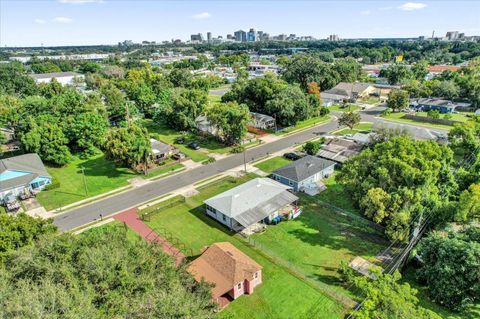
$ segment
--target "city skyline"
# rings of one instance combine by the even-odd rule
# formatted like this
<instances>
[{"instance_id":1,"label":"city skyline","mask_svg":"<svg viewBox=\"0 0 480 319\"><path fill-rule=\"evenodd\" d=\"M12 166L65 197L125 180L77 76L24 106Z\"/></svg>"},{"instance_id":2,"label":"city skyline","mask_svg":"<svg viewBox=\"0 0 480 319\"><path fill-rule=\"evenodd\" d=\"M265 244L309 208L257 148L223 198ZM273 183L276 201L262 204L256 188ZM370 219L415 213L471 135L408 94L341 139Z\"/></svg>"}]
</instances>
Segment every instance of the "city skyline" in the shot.
<instances>
[{"instance_id":1,"label":"city skyline","mask_svg":"<svg viewBox=\"0 0 480 319\"><path fill-rule=\"evenodd\" d=\"M189 40L191 34L202 33L205 37L209 31L214 39L220 35L224 38L238 30L247 31L251 28L264 31L271 35L286 34L295 34L299 36L312 36L318 39L324 39L333 34L338 34L340 38L400 38L424 36L430 36L434 29L437 36L444 36L447 31L459 31L469 35L480 35L480 22L477 14L480 10L480 3L471 1L445 2L423 1L419 2L397 1L279 1L201 1L139 1L87 0L14 1L0 0L0 46L50 46L75 45L115 44L126 39L141 42L145 40L159 42L174 39Z\"/></svg>"}]
</instances>

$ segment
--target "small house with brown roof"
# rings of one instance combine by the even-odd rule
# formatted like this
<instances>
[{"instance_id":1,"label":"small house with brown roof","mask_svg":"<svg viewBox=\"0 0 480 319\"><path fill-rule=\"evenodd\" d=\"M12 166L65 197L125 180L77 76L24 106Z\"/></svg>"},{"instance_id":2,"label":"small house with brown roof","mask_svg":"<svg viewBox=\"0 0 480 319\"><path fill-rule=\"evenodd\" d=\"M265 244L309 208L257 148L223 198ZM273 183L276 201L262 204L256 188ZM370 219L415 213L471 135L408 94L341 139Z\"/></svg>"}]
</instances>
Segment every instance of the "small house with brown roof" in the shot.
<instances>
[{"instance_id":1,"label":"small house with brown roof","mask_svg":"<svg viewBox=\"0 0 480 319\"><path fill-rule=\"evenodd\" d=\"M226 300L235 299L244 294L252 294L255 287L262 283L262 267L252 259L230 243L228 242L221 242L219 243L214 243L205 250L202 255L190 263L188 270L195 278L198 282L203 281L214 284L212 291L212 298L221 305L225 305Z\"/></svg>"}]
</instances>

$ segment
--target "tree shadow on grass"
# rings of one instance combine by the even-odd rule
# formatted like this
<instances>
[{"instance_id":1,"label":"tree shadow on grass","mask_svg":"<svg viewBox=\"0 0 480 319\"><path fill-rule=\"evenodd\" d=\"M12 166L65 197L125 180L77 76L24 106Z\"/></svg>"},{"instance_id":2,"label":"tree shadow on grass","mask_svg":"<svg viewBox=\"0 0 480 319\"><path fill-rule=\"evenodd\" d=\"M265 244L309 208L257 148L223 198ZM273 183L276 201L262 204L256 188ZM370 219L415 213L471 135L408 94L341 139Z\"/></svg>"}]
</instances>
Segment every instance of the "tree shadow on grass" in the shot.
<instances>
[{"instance_id":1,"label":"tree shadow on grass","mask_svg":"<svg viewBox=\"0 0 480 319\"><path fill-rule=\"evenodd\" d=\"M86 176L104 176L108 178L116 178L127 175L136 176L137 174L125 167L116 166L114 162L106 159L104 155L84 161L78 167L77 173L82 174L82 166Z\"/></svg>"},{"instance_id":2,"label":"tree shadow on grass","mask_svg":"<svg viewBox=\"0 0 480 319\"><path fill-rule=\"evenodd\" d=\"M205 213L205 207L203 204L201 205L190 209L189 212L199 219L211 228L212 228L216 229L229 236L232 237L237 234L236 233L236 232L229 229L225 226L220 223L220 222L209 216Z\"/></svg>"},{"instance_id":3,"label":"tree shadow on grass","mask_svg":"<svg viewBox=\"0 0 480 319\"><path fill-rule=\"evenodd\" d=\"M385 246L389 243L383 238L365 230L368 226L357 225L350 223L340 215L336 215L326 208L321 208L321 211L311 211L308 207L304 212L296 221L300 223L299 227L287 232L303 242L313 246L320 246L335 250L347 250L353 255L375 255L377 252L377 245ZM372 249L372 244L375 244L375 249Z\"/></svg>"}]
</instances>

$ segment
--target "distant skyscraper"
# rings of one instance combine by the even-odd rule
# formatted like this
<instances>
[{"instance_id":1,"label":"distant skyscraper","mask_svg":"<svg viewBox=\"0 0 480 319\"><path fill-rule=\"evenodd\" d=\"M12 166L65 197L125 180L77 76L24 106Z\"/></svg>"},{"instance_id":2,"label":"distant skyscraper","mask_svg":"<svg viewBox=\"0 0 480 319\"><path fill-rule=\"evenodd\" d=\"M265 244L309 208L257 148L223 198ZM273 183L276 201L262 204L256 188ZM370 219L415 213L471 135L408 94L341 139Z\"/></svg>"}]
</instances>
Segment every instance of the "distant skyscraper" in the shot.
<instances>
[{"instance_id":1,"label":"distant skyscraper","mask_svg":"<svg viewBox=\"0 0 480 319\"><path fill-rule=\"evenodd\" d=\"M212 42L212 36L211 32L207 32L207 42L210 43Z\"/></svg>"},{"instance_id":2,"label":"distant skyscraper","mask_svg":"<svg viewBox=\"0 0 480 319\"><path fill-rule=\"evenodd\" d=\"M459 37L459 32L457 31L450 31L446 33L445 39L448 40L457 40Z\"/></svg>"},{"instance_id":3,"label":"distant skyscraper","mask_svg":"<svg viewBox=\"0 0 480 319\"><path fill-rule=\"evenodd\" d=\"M231 34L227 34L226 38L229 40L232 40L234 38Z\"/></svg>"},{"instance_id":4,"label":"distant skyscraper","mask_svg":"<svg viewBox=\"0 0 480 319\"><path fill-rule=\"evenodd\" d=\"M195 43L203 42L204 40L203 35L200 33L196 34L192 34L191 37L191 42L197 42Z\"/></svg>"},{"instance_id":5,"label":"distant skyscraper","mask_svg":"<svg viewBox=\"0 0 480 319\"><path fill-rule=\"evenodd\" d=\"M247 40L246 32L242 30L240 30L235 32L234 33L234 37L236 41L242 42L246 42Z\"/></svg>"},{"instance_id":6,"label":"distant skyscraper","mask_svg":"<svg viewBox=\"0 0 480 319\"><path fill-rule=\"evenodd\" d=\"M339 36L335 34L334 35L330 35L327 39L330 41L339 41Z\"/></svg>"},{"instance_id":7,"label":"distant skyscraper","mask_svg":"<svg viewBox=\"0 0 480 319\"><path fill-rule=\"evenodd\" d=\"M256 33L255 29L251 28L247 34L246 36L247 38L247 42L255 42L256 40Z\"/></svg>"}]
</instances>

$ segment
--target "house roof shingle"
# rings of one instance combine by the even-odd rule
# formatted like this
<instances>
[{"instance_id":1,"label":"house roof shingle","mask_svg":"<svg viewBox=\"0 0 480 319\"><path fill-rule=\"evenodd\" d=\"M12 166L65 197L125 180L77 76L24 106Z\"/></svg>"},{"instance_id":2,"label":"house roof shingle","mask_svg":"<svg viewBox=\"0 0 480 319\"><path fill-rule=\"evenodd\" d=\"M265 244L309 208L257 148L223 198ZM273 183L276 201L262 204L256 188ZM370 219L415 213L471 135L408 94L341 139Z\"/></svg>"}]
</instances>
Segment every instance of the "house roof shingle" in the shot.
<instances>
[{"instance_id":1,"label":"house roof shingle","mask_svg":"<svg viewBox=\"0 0 480 319\"><path fill-rule=\"evenodd\" d=\"M306 156L286 165L274 171L273 170L273 174L281 176L293 181L300 182L314 175L331 166L335 165L335 162L328 160L309 155Z\"/></svg>"},{"instance_id":2,"label":"house roof shingle","mask_svg":"<svg viewBox=\"0 0 480 319\"><path fill-rule=\"evenodd\" d=\"M218 210L227 216L233 218L257 207L264 205L281 193L288 191L291 187L279 183L269 178L256 178L220 194L206 200L204 203Z\"/></svg>"},{"instance_id":3,"label":"house roof shingle","mask_svg":"<svg viewBox=\"0 0 480 319\"><path fill-rule=\"evenodd\" d=\"M6 171L16 171L27 172L28 174L23 175L19 176L9 179L1 181L0 186L0 191L2 191L29 184L31 182L36 178L40 176L46 177L50 177L43 164L40 158L37 154L31 153L4 159L0 160L0 174Z\"/></svg>"},{"instance_id":4,"label":"house roof shingle","mask_svg":"<svg viewBox=\"0 0 480 319\"><path fill-rule=\"evenodd\" d=\"M237 284L246 280L250 280L254 279L254 274L263 268L259 264L228 242L222 242L213 244L204 251L202 255L193 261L188 267L188 271L194 276L197 281L205 280L216 285L212 290L213 297L217 298L231 290Z\"/></svg>"}]
</instances>

